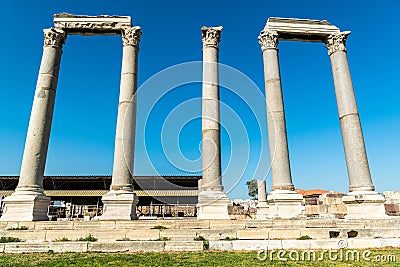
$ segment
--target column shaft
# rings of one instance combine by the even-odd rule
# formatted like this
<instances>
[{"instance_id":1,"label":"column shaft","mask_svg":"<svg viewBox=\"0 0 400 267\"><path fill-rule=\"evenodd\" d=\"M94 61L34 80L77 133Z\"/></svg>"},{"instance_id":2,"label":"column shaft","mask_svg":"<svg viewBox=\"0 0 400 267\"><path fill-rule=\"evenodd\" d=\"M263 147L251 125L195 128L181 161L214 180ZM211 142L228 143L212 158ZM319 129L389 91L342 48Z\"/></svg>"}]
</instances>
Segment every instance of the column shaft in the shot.
<instances>
[{"instance_id":1,"label":"column shaft","mask_svg":"<svg viewBox=\"0 0 400 267\"><path fill-rule=\"evenodd\" d=\"M133 182L134 154L135 140L136 118L136 101L137 79L137 73L138 61L137 63L138 50L137 46L128 45L124 45L123 50L123 55L121 76L120 93L118 109L116 132L113 171L111 189L116 190L122 189L132 191L133 189Z\"/></svg>"},{"instance_id":2,"label":"column shaft","mask_svg":"<svg viewBox=\"0 0 400 267\"><path fill-rule=\"evenodd\" d=\"M350 191L373 191L374 187L372 181L366 152L362 130L360 121L351 77L348 62L347 56L344 45L345 40L341 39L343 43L334 50L330 50L330 57L333 75L336 96L343 142L344 146L347 167Z\"/></svg>"},{"instance_id":3,"label":"column shaft","mask_svg":"<svg viewBox=\"0 0 400 267\"><path fill-rule=\"evenodd\" d=\"M46 38L44 48L35 93L30 119L22 162L19 182L17 188L30 188L36 190L43 190L43 178L47 154L54 107L55 98L62 52L61 47L65 40L65 33L58 30L51 29L45 31L45 38L47 34L52 35L52 39L60 39L56 42L46 43Z\"/></svg>"},{"instance_id":4,"label":"column shaft","mask_svg":"<svg viewBox=\"0 0 400 267\"><path fill-rule=\"evenodd\" d=\"M267 113L268 135L270 154L272 177L272 190L279 189L290 190L294 189L292 182L290 166L285 117L283 100L280 73L280 69L278 55L277 42L276 40L275 44L264 47L263 52L265 83L265 87L267 107Z\"/></svg>"},{"instance_id":5,"label":"column shaft","mask_svg":"<svg viewBox=\"0 0 400 267\"><path fill-rule=\"evenodd\" d=\"M220 114L219 91L218 53L218 48L215 46L203 46L203 74L202 97L202 161L203 167L202 186L202 190L210 190L223 191L221 175L221 162L220 139Z\"/></svg>"}]
</instances>

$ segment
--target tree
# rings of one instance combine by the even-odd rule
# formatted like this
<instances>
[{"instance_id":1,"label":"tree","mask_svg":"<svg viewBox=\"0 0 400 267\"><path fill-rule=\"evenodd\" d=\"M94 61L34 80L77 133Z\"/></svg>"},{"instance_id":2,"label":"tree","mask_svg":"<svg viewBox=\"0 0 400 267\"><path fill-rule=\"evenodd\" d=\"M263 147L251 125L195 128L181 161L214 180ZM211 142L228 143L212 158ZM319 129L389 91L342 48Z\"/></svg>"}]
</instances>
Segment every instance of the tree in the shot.
<instances>
[{"instance_id":1,"label":"tree","mask_svg":"<svg viewBox=\"0 0 400 267\"><path fill-rule=\"evenodd\" d=\"M256 199L257 199L258 195L258 185L257 180L252 179L252 180L246 182L246 184L248 187L248 194L251 198Z\"/></svg>"}]
</instances>

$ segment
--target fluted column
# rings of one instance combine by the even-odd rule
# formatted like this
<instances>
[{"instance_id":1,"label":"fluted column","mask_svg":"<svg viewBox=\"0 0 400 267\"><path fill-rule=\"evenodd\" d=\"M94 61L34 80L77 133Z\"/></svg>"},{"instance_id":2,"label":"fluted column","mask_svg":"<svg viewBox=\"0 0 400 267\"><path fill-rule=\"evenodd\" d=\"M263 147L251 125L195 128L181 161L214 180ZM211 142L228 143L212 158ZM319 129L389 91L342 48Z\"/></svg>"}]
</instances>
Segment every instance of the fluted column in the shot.
<instances>
[{"instance_id":1,"label":"fluted column","mask_svg":"<svg viewBox=\"0 0 400 267\"><path fill-rule=\"evenodd\" d=\"M133 27L122 30L123 52L120 89L115 142L114 161L112 179L110 192L103 196L102 200L104 204L104 212L101 219L106 220L124 219L125 220L136 219L136 205L138 200L133 190L134 150L135 144L136 116L136 100L137 80L138 58L138 52L141 33L141 28L137 26Z\"/></svg>"},{"instance_id":2,"label":"fluted column","mask_svg":"<svg viewBox=\"0 0 400 267\"><path fill-rule=\"evenodd\" d=\"M199 196L198 215L198 219L229 219L227 208L229 201L227 196L223 191L221 172L220 129L220 114L219 91L218 47L221 35L222 27L202 27L203 57L203 73L202 96L202 178Z\"/></svg>"},{"instance_id":3,"label":"fluted column","mask_svg":"<svg viewBox=\"0 0 400 267\"><path fill-rule=\"evenodd\" d=\"M20 177L16 191L11 197L5 199L5 210L1 220L11 220L15 221L22 220L48 220L47 213L47 209L50 199L44 196L43 189L43 178L47 154L54 107L55 98L62 52L62 46L66 39L66 33L59 29L50 28L44 30L44 43L42 59L39 72L29 125L26 140L21 168Z\"/></svg>"},{"instance_id":4,"label":"fluted column","mask_svg":"<svg viewBox=\"0 0 400 267\"><path fill-rule=\"evenodd\" d=\"M372 182L364 141L362 130L351 77L348 62L346 51L346 40L350 32L341 32L341 33L330 35L326 40L326 45L331 62L332 69L340 123L345 153L349 182L349 191L373 191L374 187Z\"/></svg>"},{"instance_id":5,"label":"fluted column","mask_svg":"<svg viewBox=\"0 0 400 267\"><path fill-rule=\"evenodd\" d=\"M262 50L264 65L265 87L267 107L267 113L268 135L270 154L272 177L272 190L278 189L289 190L293 190L294 188L292 182L290 167L288 147L285 116L280 74L280 70L277 45L278 45L278 33L273 31L262 31L259 37L259 41Z\"/></svg>"}]
</instances>

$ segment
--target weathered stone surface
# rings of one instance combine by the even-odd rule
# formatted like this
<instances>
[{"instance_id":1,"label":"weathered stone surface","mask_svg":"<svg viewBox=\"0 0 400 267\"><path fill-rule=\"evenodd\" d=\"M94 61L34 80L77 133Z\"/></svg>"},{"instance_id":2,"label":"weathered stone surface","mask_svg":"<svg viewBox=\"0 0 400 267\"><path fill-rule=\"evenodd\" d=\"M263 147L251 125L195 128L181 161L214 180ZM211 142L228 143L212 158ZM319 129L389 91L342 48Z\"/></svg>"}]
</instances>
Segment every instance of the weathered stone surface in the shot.
<instances>
[{"instance_id":1,"label":"weathered stone surface","mask_svg":"<svg viewBox=\"0 0 400 267\"><path fill-rule=\"evenodd\" d=\"M49 251L52 251L58 253L72 252L79 253L83 253L88 252L88 242L51 242L47 245L49 246Z\"/></svg>"},{"instance_id":2,"label":"weathered stone surface","mask_svg":"<svg viewBox=\"0 0 400 267\"><path fill-rule=\"evenodd\" d=\"M208 220L200 220L186 221L188 220L182 221L176 220L175 227L177 229L209 229L210 227L210 221Z\"/></svg>"},{"instance_id":3,"label":"weathered stone surface","mask_svg":"<svg viewBox=\"0 0 400 267\"><path fill-rule=\"evenodd\" d=\"M237 238L243 240L264 240L269 239L269 230L267 229L247 229L243 230L237 230Z\"/></svg>"},{"instance_id":4,"label":"weathered stone surface","mask_svg":"<svg viewBox=\"0 0 400 267\"><path fill-rule=\"evenodd\" d=\"M119 229L117 228L116 227L116 221L74 221L73 224L73 229L85 229L89 230L102 229Z\"/></svg>"},{"instance_id":5,"label":"weathered stone surface","mask_svg":"<svg viewBox=\"0 0 400 267\"><path fill-rule=\"evenodd\" d=\"M117 242L109 243L89 242L87 246L88 246L88 252L114 252L112 253L119 252L126 252L130 251L131 246L131 242L127 241L119 241Z\"/></svg>"},{"instance_id":6,"label":"weathered stone surface","mask_svg":"<svg viewBox=\"0 0 400 267\"><path fill-rule=\"evenodd\" d=\"M225 240L223 239L229 238L227 239L237 238L237 230L233 229L202 229L200 230L196 230L196 237L201 236L205 238L207 240Z\"/></svg>"},{"instance_id":7,"label":"weathered stone surface","mask_svg":"<svg viewBox=\"0 0 400 267\"><path fill-rule=\"evenodd\" d=\"M160 239L160 231L155 229L147 229L143 230L137 229L131 229L126 231L126 238L130 240L157 240L159 237Z\"/></svg>"},{"instance_id":8,"label":"weathered stone surface","mask_svg":"<svg viewBox=\"0 0 400 267\"><path fill-rule=\"evenodd\" d=\"M127 16L109 16L105 15L101 16L82 16L64 13L54 15L54 24L56 28L63 29L69 34L93 35L104 34L120 34L122 29L129 27L131 27L132 23L131 17Z\"/></svg>"},{"instance_id":9,"label":"weathered stone surface","mask_svg":"<svg viewBox=\"0 0 400 267\"><path fill-rule=\"evenodd\" d=\"M300 229L270 229L269 234L269 238L272 239L296 239L300 237L301 235Z\"/></svg>"},{"instance_id":10,"label":"weathered stone surface","mask_svg":"<svg viewBox=\"0 0 400 267\"><path fill-rule=\"evenodd\" d=\"M245 229L246 225L246 221L244 220L210 220L210 229Z\"/></svg>"},{"instance_id":11,"label":"weathered stone surface","mask_svg":"<svg viewBox=\"0 0 400 267\"><path fill-rule=\"evenodd\" d=\"M165 241L165 246L164 250L167 251L202 251L203 249L203 242L201 241L167 241L166 243Z\"/></svg>"},{"instance_id":12,"label":"weathered stone surface","mask_svg":"<svg viewBox=\"0 0 400 267\"><path fill-rule=\"evenodd\" d=\"M72 241L76 241L77 239L86 237L90 232L88 231L90 230L43 230L39 232L43 232L46 234L45 239L48 241L56 241L61 239L66 238Z\"/></svg>"},{"instance_id":13,"label":"weathered stone surface","mask_svg":"<svg viewBox=\"0 0 400 267\"><path fill-rule=\"evenodd\" d=\"M164 251L165 242L163 241L132 241L134 242L130 242L130 247L129 251L132 252L140 252L138 251L147 252L159 252Z\"/></svg>"},{"instance_id":14,"label":"weathered stone surface","mask_svg":"<svg viewBox=\"0 0 400 267\"><path fill-rule=\"evenodd\" d=\"M170 239L170 240L179 241L193 241L196 236L196 230L192 229L187 229L178 231L175 229L167 229L160 231L160 237L166 237Z\"/></svg>"},{"instance_id":15,"label":"weathered stone surface","mask_svg":"<svg viewBox=\"0 0 400 267\"><path fill-rule=\"evenodd\" d=\"M282 39L289 40L296 40L310 42L322 42L331 34L339 33L340 29L337 27L324 20L296 19L298 18L280 18L270 17L268 20L264 29L266 31L270 31L277 32Z\"/></svg>"}]
</instances>

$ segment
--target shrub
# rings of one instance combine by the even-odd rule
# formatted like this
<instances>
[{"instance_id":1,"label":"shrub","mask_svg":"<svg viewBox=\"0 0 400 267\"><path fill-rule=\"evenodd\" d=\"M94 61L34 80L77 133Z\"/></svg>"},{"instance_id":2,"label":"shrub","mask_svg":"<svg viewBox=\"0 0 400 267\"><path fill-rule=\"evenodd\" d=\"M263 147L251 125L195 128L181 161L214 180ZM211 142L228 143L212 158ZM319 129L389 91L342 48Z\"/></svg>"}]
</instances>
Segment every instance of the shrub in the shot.
<instances>
[{"instance_id":1,"label":"shrub","mask_svg":"<svg viewBox=\"0 0 400 267\"><path fill-rule=\"evenodd\" d=\"M160 225L158 225L153 227L150 229L155 229L160 230L169 229L167 227Z\"/></svg>"},{"instance_id":2,"label":"shrub","mask_svg":"<svg viewBox=\"0 0 400 267\"><path fill-rule=\"evenodd\" d=\"M17 242L22 242L22 240L16 237L1 237L0 239L0 243L4 243Z\"/></svg>"},{"instance_id":3,"label":"shrub","mask_svg":"<svg viewBox=\"0 0 400 267\"><path fill-rule=\"evenodd\" d=\"M308 240L313 238L309 237L311 236L306 235L302 236L296 239L299 240Z\"/></svg>"},{"instance_id":4,"label":"shrub","mask_svg":"<svg viewBox=\"0 0 400 267\"><path fill-rule=\"evenodd\" d=\"M82 238L82 237L77 240L78 241L83 241L92 242L96 242L98 239L91 235L93 234L89 233L85 238Z\"/></svg>"}]
</instances>

